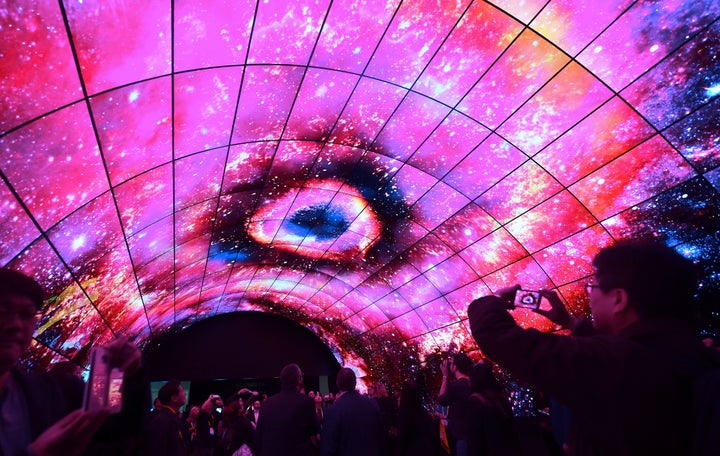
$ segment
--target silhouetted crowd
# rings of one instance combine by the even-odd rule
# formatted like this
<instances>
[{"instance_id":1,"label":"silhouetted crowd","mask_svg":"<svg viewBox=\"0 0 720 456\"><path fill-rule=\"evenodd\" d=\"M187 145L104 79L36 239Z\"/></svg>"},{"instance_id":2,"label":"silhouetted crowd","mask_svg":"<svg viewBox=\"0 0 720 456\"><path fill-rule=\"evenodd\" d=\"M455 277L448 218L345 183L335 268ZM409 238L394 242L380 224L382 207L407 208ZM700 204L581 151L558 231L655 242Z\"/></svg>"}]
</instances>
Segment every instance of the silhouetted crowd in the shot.
<instances>
[{"instance_id":1,"label":"silhouetted crowd","mask_svg":"<svg viewBox=\"0 0 720 456\"><path fill-rule=\"evenodd\" d=\"M35 280L15 271L0 268L0 456L138 455L143 456L336 456L625 455L720 455L720 353L716 337L701 338L693 325L697 280L693 264L674 250L661 244L627 241L601 249L591 262L594 273L585 286L591 309L590 319L571 315L555 290L539 290L535 312L551 320L564 331L546 332L520 327L512 314L518 293L529 293L516 284L475 300L467 308L468 323L477 347L461 347L475 358L451 346L439 367L440 387L437 391L411 378L390 394L382 381L363 379L368 392L360 392L355 370L343 366L336 375L336 393L305 391L302 368L288 363L280 373L281 391L268 397L245 388L225 398L213 393L201 404L189 404L181 382L173 379L162 385L148 414L149 391L139 349L121 337L104 346L103 363L122 372L122 388L99 394L96 385L112 385L109 372L90 379L87 388L73 367L61 362L49 373L27 373L17 364L30 344L45 295ZM525 413L516 404L521 394L532 394L537 413ZM498 380L498 373L513 381L514 388Z\"/></svg>"},{"instance_id":2,"label":"silhouetted crowd","mask_svg":"<svg viewBox=\"0 0 720 456\"><path fill-rule=\"evenodd\" d=\"M356 374L352 369L342 368L337 375L337 395L304 390L302 370L295 364L287 365L280 373L282 391L268 399L255 392L244 389L224 400L213 394L200 406L190 406L183 415L176 412L184 402L185 394L179 381L173 379L160 389L154 416L146 428L144 447L147 454L181 454L219 456L268 454L273 455L330 455L439 456L451 454L510 454L517 446L513 414L507 396L496 380L488 363L474 364L467 355L457 354L443 368L443 375L452 378L452 387L440 395L439 401L453 411L448 415L429 412L426 405L433 398L417 381L406 381L397 395L390 396L384 384L376 381L367 386L367 394L358 392ZM176 439L179 432L183 449L176 448L169 452L161 447ZM468 366L467 377L455 365ZM163 418L163 407L168 407L170 412ZM178 426L168 426L166 420L172 420ZM468 452L457 448L464 443Z\"/></svg>"}]
</instances>

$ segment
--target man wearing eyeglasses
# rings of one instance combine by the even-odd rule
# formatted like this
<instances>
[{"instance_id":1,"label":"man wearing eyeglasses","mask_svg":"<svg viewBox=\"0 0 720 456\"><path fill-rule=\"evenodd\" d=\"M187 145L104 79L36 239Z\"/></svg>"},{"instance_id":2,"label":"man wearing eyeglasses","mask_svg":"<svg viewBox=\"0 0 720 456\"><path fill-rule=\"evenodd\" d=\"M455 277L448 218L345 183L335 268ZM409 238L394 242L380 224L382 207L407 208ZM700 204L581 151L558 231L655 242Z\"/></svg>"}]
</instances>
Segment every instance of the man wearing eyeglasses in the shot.
<instances>
[{"instance_id":1,"label":"man wearing eyeglasses","mask_svg":"<svg viewBox=\"0 0 720 456\"><path fill-rule=\"evenodd\" d=\"M82 396L83 384L80 378L67 379L75 382L62 382L56 376L23 372L17 365L21 357L32 341L43 299L43 290L35 280L19 272L0 267L0 454L8 456L24 455L41 456L70 456L83 454L99 430L106 438L116 443L122 439L130 437L142 420L143 402L146 384L139 374L141 359L140 350L125 339L117 339L106 346L112 366L119 368L134 380L125 382L124 391L123 411L109 420L109 409L105 408L94 411L81 411L79 400Z\"/></svg>"},{"instance_id":2,"label":"man wearing eyeglasses","mask_svg":"<svg viewBox=\"0 0 720 456\"><path fill-rule=\"evenodd\" d=\"M498 291L497 296L487 296L474 300L467 310L473 337L486 355L517 378L528 383L569 407L571 415L569 454L585 455L690 454L692 443L692 391L694 378L718 364L715 355L702 344L689 323L694 311L693 305L696 281L693 264L673 250L662 245L636 242L622 242L601 250L593 259L595 274L586 286L590 301L592 327L590 334L566 336L519 328L507 311L519 285ZM557 323L581 328L583 321L572 321L555 291L542 290L541 295L551 303L551 311L536 310Z\"/></svg>"}]
</instances>

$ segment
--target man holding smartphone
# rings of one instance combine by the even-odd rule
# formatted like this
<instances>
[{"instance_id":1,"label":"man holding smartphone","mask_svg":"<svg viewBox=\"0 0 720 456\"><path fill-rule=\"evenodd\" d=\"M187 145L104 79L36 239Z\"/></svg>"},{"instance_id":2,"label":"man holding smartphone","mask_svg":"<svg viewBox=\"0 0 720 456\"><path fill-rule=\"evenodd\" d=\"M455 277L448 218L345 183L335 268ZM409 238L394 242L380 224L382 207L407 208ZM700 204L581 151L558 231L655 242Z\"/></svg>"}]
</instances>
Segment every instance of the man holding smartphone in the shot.
<instances>
[{"instance_id":1,"label":"man holding smartphone","mask_svg":"<svg viewBox=\"0 0 720 456\"><path fill-rule=\"evenodd\" d=\"M213 456L218 438L218 424L222 417L221 411L223 406L223 402L220 396L212 393L200 408L197 419L197 432L194 444L194 456Z\"/></svg>"},{"instance_id":2,"label":"man holding smartphone","mask_svg":"<svg viewBox=\"0 0 720 456\"><path fill-rule=\"evenodd\" d=\"M531 385L570 408L571 420L569 455L691 454L692 443L693 389L695 373L710 371L718 360L700 341L689 323L693 310L693 297L696 290L696 276L691 262L664 245L639 242L621 242L601 250L593 260L595 274L586 285L591 307L593 334L565 336L520 328L507 311L519 286L499 290L496 296L478 298L469 305L468 314L472 335L485 354L517 378ZM571 319L555 292L544 290L540 294L551 303L552 310L534 310L565 326L570 325Z\"/></svg>"},{"instance_id":3,"label":"man holding smartphone","mask_svg":"<svg viewBox=\"0 0 720 456\"><path fill-rule=\"evenodd\" d=\"M451 351L446 359L441 363L440 368L442 376L442 381L439 393L438 402L441 406L448 407L448 439L452 456L467 456L467 437L466 432L468 428L466 421L467 417L456 412L462 408L461 404L468 400L471 393L470 374L474 363L466 353L455 353Z\"/></svg>"},{"instance_id":4,"label":"man holding smartphone","mask_svg":"<svg viewBox=\"0 0 720 456\"><path fill-rule=\"evenodd\" d=\"M61 381L49 374L30 374L23 371L16 365L31 342L45 293L35 280L17 271L0 268L0 453L5 455L60 456L82 455L94 437L113 440L126 438L134 433L141 422L143 410L143 388L147 385L140 379L141 357L139 349L121 337L106 346L112 366L124 370L126 379L134 377L135 381L126 382L125 390L134 389L127 402L123 404L123 413L108 420L109 410L105 408L89 411L82 410L78 401L82 396L83 384L81 379L75 378L72 383Z\"/></svg>"}]
</instances>

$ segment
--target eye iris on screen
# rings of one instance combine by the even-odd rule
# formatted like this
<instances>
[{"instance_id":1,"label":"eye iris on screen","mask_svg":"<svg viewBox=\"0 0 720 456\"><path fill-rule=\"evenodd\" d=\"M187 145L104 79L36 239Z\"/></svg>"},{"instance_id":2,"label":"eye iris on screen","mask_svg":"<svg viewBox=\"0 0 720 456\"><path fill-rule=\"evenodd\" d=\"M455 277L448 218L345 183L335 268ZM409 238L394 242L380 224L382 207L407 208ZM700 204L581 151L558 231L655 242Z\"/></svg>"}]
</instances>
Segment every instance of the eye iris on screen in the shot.
<instances>
[{"instance_id":1,"label":"eye iris on screen","mask_svg":"<svg viewBox=\"0 0 720 456\"><path fill-rule=\"evenodd\" d=\"M302 188L291 188L278 198L268 201L261 205L249 221L247 232L256 242L307 258L340 261L344 261L361 258L365 251L379 240L382 230L382 224L368 202L356 188L336 179L311 180Z\"/></svg>"},{"instance_id":2,"label":"eye iris on screen","mask_svg":"<svg viewBox=\"0 0 720 456\"><path fill-rule=\"evenodd\" d=\"M296 211L290 218L288 223L284 224L288 230L299 236L312 236L322 240L335 239L344 233L349 228L350 224L339 209L329 206L315 205Z\"/></svg>"}]
</instances>

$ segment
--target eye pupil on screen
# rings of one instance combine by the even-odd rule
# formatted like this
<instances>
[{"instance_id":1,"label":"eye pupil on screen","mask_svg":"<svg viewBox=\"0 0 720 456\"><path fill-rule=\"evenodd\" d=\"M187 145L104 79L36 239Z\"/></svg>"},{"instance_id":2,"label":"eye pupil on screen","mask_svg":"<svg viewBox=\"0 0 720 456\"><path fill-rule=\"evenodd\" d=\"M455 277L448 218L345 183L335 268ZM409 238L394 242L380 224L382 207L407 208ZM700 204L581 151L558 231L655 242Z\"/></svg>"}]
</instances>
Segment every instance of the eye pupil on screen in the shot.
<instances>
[{"instance_id":1,"label":"eye pupil on screen","mask_svg":"<svg viewBox=\"0 0 720 456\"><path fill-rule=\"evenodd\" d=\"M294 234L301 236L313 236L322 239L331 239L339 236L348 229L350 223L346 220L341 211L328 205L314 205L314 206L303 208L295 212L290 218L286 228L294 232Z\"/></svg>"}]
</instances>

